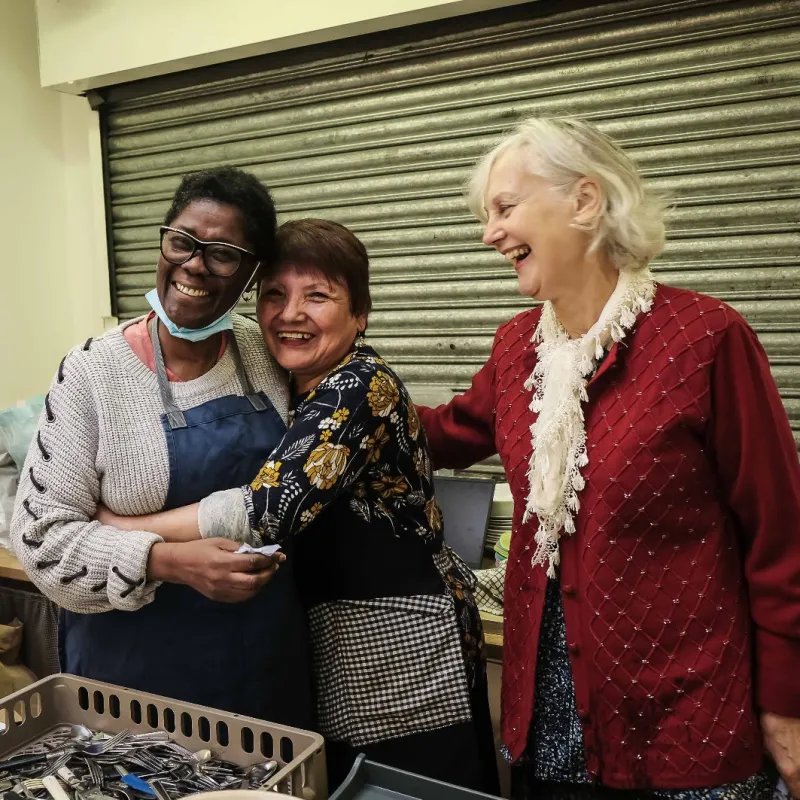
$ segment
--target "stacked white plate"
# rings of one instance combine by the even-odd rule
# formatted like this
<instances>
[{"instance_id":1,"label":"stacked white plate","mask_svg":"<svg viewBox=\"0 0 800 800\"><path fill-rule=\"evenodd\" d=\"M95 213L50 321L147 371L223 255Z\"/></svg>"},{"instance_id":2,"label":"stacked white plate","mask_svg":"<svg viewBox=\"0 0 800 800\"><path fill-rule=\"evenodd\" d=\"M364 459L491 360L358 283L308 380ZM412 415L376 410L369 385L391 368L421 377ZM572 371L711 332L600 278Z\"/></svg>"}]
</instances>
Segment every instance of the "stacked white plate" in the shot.
<instances>
[{"instance_id":1,"label":"stacked white plate","mask_svg":"<svg viewBox=\"0 0 800 800\"><path fill-rule=\"evenodd\" d=\"M496 483L495 488L491 514L487 529L486 550L492 550L500 537L503 533L511 531L512 519L514 505L508 483Z\"/></svg>"}]
</instances>

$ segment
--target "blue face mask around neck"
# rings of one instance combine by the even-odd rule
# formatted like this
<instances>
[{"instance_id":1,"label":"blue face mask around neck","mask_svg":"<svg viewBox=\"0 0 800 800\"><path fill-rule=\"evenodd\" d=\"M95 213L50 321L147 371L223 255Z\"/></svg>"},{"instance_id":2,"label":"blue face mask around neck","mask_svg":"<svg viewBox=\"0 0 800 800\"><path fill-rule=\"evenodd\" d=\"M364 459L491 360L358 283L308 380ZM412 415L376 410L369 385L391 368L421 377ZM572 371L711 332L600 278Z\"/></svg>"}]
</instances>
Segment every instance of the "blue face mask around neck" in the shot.
<instances>
[{"instance_id":1,"label":"blue face mask around neck","mask_svg":"<svg viewBox=\"0 0 800 800\"><path fill-rule=\"evenodd\" d=\"M179 327L168 317L159 299L157 289L154 288L146 294L145 298L162 323L170 334L177 338L194 342L202 341L209 338L217 333L233 329L232 310L228 311L214 322L202 328L195 329Z\"/></svg>"}]
</instances>

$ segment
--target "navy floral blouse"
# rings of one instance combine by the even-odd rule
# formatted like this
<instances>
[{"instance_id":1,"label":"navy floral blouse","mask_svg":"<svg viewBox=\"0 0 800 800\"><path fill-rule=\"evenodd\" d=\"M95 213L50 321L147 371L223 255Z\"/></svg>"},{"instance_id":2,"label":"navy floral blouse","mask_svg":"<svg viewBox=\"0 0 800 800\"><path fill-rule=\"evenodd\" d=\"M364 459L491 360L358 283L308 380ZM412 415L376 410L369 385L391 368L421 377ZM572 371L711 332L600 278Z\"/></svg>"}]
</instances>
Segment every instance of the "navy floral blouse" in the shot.
<instances>
[{"instance_id":1,"label":"navy floral blouse","mask_svg":"<svg viewBox=\"0 0 800 800\"><path fill-rule=\"evenodd\" d=\"M473 595L475 580L471 570L444 544L441 512L434 496L431 462L424 430L401 380L371 347L360 347L349 354L311 393L296 398L292 423L288 433L244 493L251 529L262 542L291 543L300 590L310 612L311 636L318 681L323 685L325 698L338 697L333 707L321 709L323 734L362 743L467 720L470 712L463 704L468 693L485 674L482 626ZM382 711L381 722L345 723L376 698L343 689L340 672L360 663L364 667L346 686L353 687L368 672L387 697L378 702L396 706L396 724ZM431 688L450 679L451 705L430 702ZM379 679L381 664L365 665L372 656L397 662ZM402 681L391 690L385 681Z\"/></svg>"},{"instance_id":2,"label":"navy floral blouse","mask_svg":"<svg viewBox=\"0 0 800 800\"><path fill-rule=\"evenodd\" d=\"M370 347L353 352L313 391L295 399L291 431L251 484L252 523L266 538L277 540L307 527L326 506L348 492L350 509L365 522L389 529L394 536L409 532L425 541L441 544L442 519L433 494L430 460L420 422L412 403L401 393L399 380Z\"/></svg>"}]
</instances>

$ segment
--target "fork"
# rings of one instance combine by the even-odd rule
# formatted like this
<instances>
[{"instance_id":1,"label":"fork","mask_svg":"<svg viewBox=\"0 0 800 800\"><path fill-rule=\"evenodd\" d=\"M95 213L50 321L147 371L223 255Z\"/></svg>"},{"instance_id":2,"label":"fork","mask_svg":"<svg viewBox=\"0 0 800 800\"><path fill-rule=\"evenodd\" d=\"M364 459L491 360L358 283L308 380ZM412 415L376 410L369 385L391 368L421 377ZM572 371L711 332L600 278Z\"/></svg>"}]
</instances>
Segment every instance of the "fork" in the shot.
<instances>
[{"instance_id":1,"label":"fork","mask_svg":"<svg viewBox=\"0 0 800 800\"><path fill-rule=\"evenodd\" d=\"M153 772L157 772L163 770L163 763L145 750L137 750L127 756L127 760L132 763L142 767L147 770Z\"/></svg>"},{"instance_id":2,"label":"fork","mask_svg":"<svg viewBox=\"0 0 800 800\"><path fill-rule=\"evenodd\" d=\"M49 777L54 775L71 760L74 754L73 752L66 752L58 755L56 759L52 761L49 761L48 766L41 774L41 778Z\"/></svg>"},{"instance_id":3,"label":"fork","mask_svg":"<svg viewBox=\"0 0 800 800\"><path fill-rule=\"evenodd\" d=\"M77 750L85 755L95 756L104 754L124 741L130 734L129 730L124 730L107 739L92 742L86 745L80 745Z\"/></svg>"},{"instance_id":4,"label":"fork","mask_svg":"<svg viewBox=\"0 0 800 800\"><path fill-rule=\"evenodd\" d=\"M104 773L102 767L92 758L83 757L83 760L86 765L91 783L95 787L99 789L103 789L104 779Z\"/></svg>"}]
</instances>

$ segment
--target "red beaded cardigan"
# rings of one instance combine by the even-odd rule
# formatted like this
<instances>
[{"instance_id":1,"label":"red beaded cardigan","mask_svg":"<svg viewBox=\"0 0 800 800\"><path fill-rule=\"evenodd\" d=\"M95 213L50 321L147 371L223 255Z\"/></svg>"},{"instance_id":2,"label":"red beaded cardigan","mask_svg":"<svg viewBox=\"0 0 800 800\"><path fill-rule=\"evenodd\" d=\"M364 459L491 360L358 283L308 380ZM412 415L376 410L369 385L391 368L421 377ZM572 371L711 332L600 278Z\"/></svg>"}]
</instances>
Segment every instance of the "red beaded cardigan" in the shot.
<instances>
[{"instance_id":1,"label":"red beaded cardigan","mask_svg":"<svg viewBox=\"0 0 800 800\"><path fill-rule=\"evenodd\" d=\"M588 385L589 400L584 405L588 457L575 534L561 537L561 585L578 712L582 721L586 761L590 776L607 786L621 788L700 788L746 779L762 766L757 707L790 717L800 717L800 465L790 426L764 351L752 330L732 308L713 298L659 284L651 311L641 315L623 342L615 343ZM514 761L523 753L533 712L537 648L547 579L544 567L531 567L537 518L521 523L528 491L527 471L531 450L531 392L523 387L537 359L531 339L541 314L536 308L519 314L498 329L490 357L466 393L435 409L419 408L437 467L464 467L499 452L516 502L506 580L502 704L502 739Z\"/></svg>"}]
</instances>

